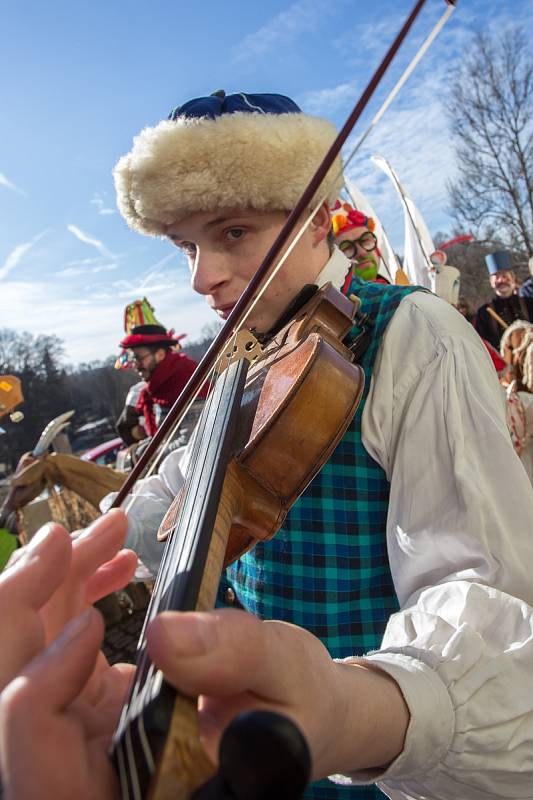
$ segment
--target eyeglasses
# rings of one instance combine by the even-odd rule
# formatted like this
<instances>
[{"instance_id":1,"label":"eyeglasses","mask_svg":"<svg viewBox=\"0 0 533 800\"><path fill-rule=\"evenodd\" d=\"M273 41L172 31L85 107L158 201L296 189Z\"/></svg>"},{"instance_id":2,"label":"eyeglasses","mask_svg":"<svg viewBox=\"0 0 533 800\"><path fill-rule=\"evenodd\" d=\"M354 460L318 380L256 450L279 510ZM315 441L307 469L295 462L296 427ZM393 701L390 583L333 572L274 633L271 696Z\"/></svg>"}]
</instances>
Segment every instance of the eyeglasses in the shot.
<instances>
[{"instance_id":1,"label":"eyeglasses","mask_svg":"<svg viewBox=\"0 0 533 800\"><path fill-rule=\"evenodd\" d=\"M363 234L358 239L341 241L338 245L339 248L348 259L355 259L358 253L357 246L361 247L365 252L371 252L377 248L377 238L372 232L368 231Z\"/></svg>"},{"instance_id":2,"label":"eyeglasses","mask_svg":"<svg viewBox=\"0 0 533 800\"><path fill-rule=\"evenodd\" d=\"M148 353L142 354L132 354L131 359L135 364L142 364L145 360L145 359L149 357L153 354L149 352Z\"/></svg>"}]
</instances>

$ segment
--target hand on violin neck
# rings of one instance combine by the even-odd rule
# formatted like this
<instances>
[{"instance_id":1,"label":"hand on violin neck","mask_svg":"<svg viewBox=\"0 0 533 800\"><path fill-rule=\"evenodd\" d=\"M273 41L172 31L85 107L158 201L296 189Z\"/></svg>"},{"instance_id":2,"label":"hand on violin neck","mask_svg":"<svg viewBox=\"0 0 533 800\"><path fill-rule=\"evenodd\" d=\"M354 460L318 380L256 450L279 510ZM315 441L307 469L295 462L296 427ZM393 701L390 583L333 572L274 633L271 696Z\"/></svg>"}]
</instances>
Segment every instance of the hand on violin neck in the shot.
<instances>
[{"instance_id":1,"label":"hand on violin neck","mask_svg":"<svg viewBox=\"0 0 533 800\"><path fill-rule=\"evenodd\" d=\"M384 673L361 662L347 664L334 662L320 641L306 630L287 623L271 621L263 622L242 611L224 609L206 613L183 613L167 612L157 617L148 628L148 646L151 657L173 685L186 694L199 696L201 737L209 756L216 761L220 738L226 726L240 712L252 709L268 709L288 716L298 725L307 739L312 755L314 780L336 773L344 773L386 765L401 752L409 718L409 713L397 684Z\"/></svg>"}]
</instances>

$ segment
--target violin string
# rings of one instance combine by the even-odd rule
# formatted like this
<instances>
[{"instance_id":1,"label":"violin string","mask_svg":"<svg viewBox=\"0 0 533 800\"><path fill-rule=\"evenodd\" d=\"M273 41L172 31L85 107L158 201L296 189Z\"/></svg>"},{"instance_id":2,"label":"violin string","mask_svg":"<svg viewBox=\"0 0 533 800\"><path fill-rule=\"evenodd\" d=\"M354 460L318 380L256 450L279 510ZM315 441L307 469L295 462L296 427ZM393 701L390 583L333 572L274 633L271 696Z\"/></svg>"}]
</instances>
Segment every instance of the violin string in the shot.
<instances>
[{"instance_id":1,"label":"violin string","mask_svg":"<svg viewBox=\"0 0 533 800\"><path fill-rule=\"evenodd\" d=\"M200 441L205 434L205 428L207 424L207 420L211 411L211 406L213 402L214 391L214 387L220 376L222 369L222 363L223 355L214 364L209 376L210 382L209 394L203 409L201 418L192 435L195 437L195 442ZM193 447L190 460L188 466L188 472L192 473L196 469L199 456L199 447ZM236 337L235 331L232 335L234 342ZM177 520L173 528L177 528ZM226 343L226 350L228 346Z\"/></svg>"},{"instance_id":2,"label":"violin string","mask_svg":"<svg viewBox=\"0 0 533 800\"><path fill-rule=\"evenodd\" d=\"M170 602L170 593L165 597L165 592L160 589L169 585L169 579L171 575L175 575L177 566L183 557L188 540L188 536L183 536L180 541L175 541L175 536L179 521L173 524L164 551L162 563L158 572L148 613L145 619L140 641L144 643L144 633L149 622L162 610L167 610ZM141 709L145 707L155 673L155 669L144 646L141 650L139 656L139 662L133 679L134 683L131 688L129 703L130 707L138 702ZM191 457L192 464L188 472L189 476L194 476L200 454L200 444L206 434L207 421L213 402L213 392L206 403L195 439L195 443ZM197 482L193 504L198 502L199 485ZM192 489L191 485L184 484L184 492L188 494ZM220 374L221 365L219 360L218 374ZM223 381L227 380L226 373ZM183 503L187 500L184 496Z\"/></svg>"},{"instance_id":3,"label":"violin string","mask_svg":"<svg viewBox=\"0 0 533 800\"><path fill-rule=\"evenodd\" d=\"M220 359L213 367L212 374L216 372L216 376L213 380L209 395L207 399L199 422L193 434L194 438L194 442L187 470L188 475L194 475L197 469L200 452L200 444L206 434L207 421L211 412L211 408L214 401L214 393L213 388L220 375ZM168 575L174 568L181 558L185 542L174 543L174 547L167 547L164 553L172 551L174 554L174 560L169 559L166 565L166 580L168 580ZM169 531L169 539L173 539L178 528L180 514L172 525ZM191 489L184 486L183 493L188 493ZM185 502L184 496L181 503ZM181 550L175 548L180 546Z\"/></svg>"},{"instance_id":4,"label":"violin string","mask_svg":"<svg viewBox=\"0 0 533 800\"><path fill-rule=\"evenodd\" d=\"M169 534L169 540L165 548L161 565L157 575L152 595L153 601L144 622L140 641L144 642L144 633L148 624L161 610L162 602L164 595L160 587L168 585L169 576L174 573L177 565L182 557L186 543L185 538L180 542L173 541L178 525L179 519L171 527ZM134 677L135 682L130 693L130 704L138 699L143 707L145 703L146 695L150 689L151 680L154 670L152 664L148 665L148 656L145 647L140 652L138 667ZM199 423L195 431L195 442L191 456L191 463L188 471L188 475L193 475L197 466L200 449L199 444L205 436L207 421L213 400L213 393L211 389ZM220 358L213 370L217 372L219 378L222 367L222 361ZM191 491L184 484L184 491ZM167 606L162 610L167 610L169 601L167 600ZM233 343L237 335L233 334Z\"/></svg>"},{"instance_id":5,"label":"violin string","mask_svg":"<svg viewBox=\"0 0 533 800\"><path fill-rule=\"evenodd\" d=\"M200 458L201 444L206 434L206 429L214 401L214 390L210 395L202 416L202 424L195 437L195 445L191 454L191 462L187 471L191 476L197 473L198 466L198 462ZM175 548L171 548L175 553L175 557L173 563L169 563L169 569L175 570L177 565L183 556L184 549L187 543L182 536L182 541L175 543ZM222 366L222 359L219 359L215 367L217 377L214 383L218 382L221 374ZM170 536L174 539L179 523L179 516L174 524ZM223 377L222 392L227 382L228 369L225 369ZM198 500L198 495L199 487L197 482L195 492L194 505ZM192 491L190 485L187 490L187 496ZM186 499L184 495L182 502L184 505ZM236 334L233 334L233 341L235 341Z\"/></svg>"}]
</instances>

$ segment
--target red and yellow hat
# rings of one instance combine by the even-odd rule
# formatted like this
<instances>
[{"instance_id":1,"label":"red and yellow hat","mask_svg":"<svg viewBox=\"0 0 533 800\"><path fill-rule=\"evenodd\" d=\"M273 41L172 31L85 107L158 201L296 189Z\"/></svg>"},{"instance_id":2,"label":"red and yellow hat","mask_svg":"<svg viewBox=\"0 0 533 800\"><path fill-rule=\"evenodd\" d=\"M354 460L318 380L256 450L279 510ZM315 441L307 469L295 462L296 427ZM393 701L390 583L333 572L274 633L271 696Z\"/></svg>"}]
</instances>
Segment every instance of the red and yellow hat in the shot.
<instances>
[{"instance_id":1,"label":"red and yellow hat","mask_svg":"<svg viewBox=\"0 0 533 800\"><path fill-rule=\"evenodd\" d=\"M346 202L341 203L338 199L336 203L330 210L333 232L335 236L349 230L360 227L365 227L373 232L376 226L373 218L367 216Z\"/></svg>"},{"instance_id":2,"label":"red and yellow hat","mask_svg":"<svg viewBox=\"0 0 533 800\"><path fill-rule=\"evenodd\" d=\"M127 305L124 312L124 330L126 335L119 344L122 350L114 365L116 369L123 369L132 367L133 363L129 357L127 350L136 347L161 344L179 347L179 343L187 334L175 335L174 330L167 330L156 318L154 313L155 309L146 298L132 302Z\"/></svg>"}]
</instances>

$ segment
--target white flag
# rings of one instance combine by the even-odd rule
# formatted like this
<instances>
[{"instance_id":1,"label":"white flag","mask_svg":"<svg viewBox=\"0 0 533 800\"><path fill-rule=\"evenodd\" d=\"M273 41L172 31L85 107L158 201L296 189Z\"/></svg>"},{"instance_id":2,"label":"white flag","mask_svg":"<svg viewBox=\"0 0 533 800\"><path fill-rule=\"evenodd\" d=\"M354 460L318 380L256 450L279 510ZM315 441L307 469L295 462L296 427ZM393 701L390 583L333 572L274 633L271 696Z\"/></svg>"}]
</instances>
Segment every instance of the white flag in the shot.
<instances>
[{"instance_id":1,"label":"white flag","mask_svg":"<svg viewBox=\"0 0 533 800\"><path fill-rule=\"evenodd\" d=\"M401 267L388 238L381 222L367 198L356 185L356 184L345 176L345 184L347 191L351 198L355 207L368 217L372 217L376 223L375 234L378 240L378 244L381 254L381 258L378 272L392 282L394 282L397 270Z\"/></svg>"},{"instance_id":2,"label":"white flag","mask_svg":"<svg viewBox=\"0 0 533 800\"><path fill-rule=\"evenodd\" d=\"M405 235L404 269L411 283L433 290L431 276L434 271L430 259L431 254L436 250L423 218L416 206L406 193L390 163L383 156L372 156L371 160L389 177L398 192L404 209Z\"/></svg>"}]
</instances>

